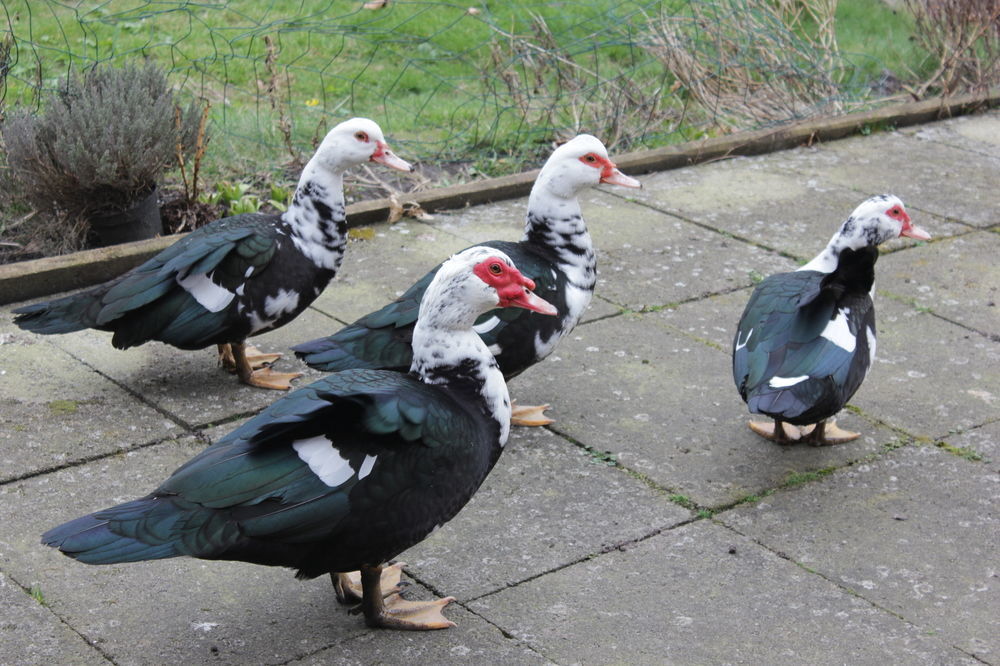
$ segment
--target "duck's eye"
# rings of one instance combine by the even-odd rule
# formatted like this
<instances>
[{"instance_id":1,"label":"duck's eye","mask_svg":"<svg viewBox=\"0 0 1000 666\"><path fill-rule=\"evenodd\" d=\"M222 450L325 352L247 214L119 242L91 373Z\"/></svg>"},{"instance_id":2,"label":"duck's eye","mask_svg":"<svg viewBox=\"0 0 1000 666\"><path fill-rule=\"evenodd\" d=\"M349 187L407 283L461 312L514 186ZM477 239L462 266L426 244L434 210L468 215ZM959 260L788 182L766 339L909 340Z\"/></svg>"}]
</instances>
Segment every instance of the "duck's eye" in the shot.
<instances>
[{"instance_id":1,"label":"duck's eye","mask_svg":"<svg viewBox=\"0 0 1000 666\"><path fill-rule=\"evenodd\" d=\"M357 140L364 142L368 142L369 138L367 133L363 131L357 131L354 136Z\"/></svg>"},{"instance_id":2,"label":"duck's eye","mask_svg":"<svg viewBox=\"0 0 1000 666\"><path fill-rule=\"evenodd\" d=\"M597 159L593 154L589 154L584 157L584 159L589 163L594 163L598 160Z\"/></svg>"},{"instance_id":3,"label":"duck's eye","mask_svg":"<svg viewBox=\"0 0 1000 666\"><path fill-rule=\"evenodd\" d=\"M502 274L503 270L499 263L492 263L489 267L490 272L494 274L494 275L498 275Z\"/></svg>"}]
</instances>

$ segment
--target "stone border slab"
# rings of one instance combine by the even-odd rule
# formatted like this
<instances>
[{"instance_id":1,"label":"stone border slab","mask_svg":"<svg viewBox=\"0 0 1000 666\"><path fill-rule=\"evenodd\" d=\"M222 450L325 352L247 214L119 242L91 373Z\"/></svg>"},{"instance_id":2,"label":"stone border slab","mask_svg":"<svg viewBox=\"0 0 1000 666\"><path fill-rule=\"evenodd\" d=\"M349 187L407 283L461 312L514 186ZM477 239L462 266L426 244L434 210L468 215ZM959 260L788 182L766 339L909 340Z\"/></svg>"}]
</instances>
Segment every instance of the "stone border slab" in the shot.
<instances>
[{"instance_id":1,"label":"stone border slab","mask_svg":"<svg viewBox=\"0 0 1000 666\"><path fill-rule=\"evenodd\" d=\"M616 162L626 173L643 173L670 169L738 155L755 155L821 141L830 141L849 136L878 125L909 126L1000 106L1000 90L984 94L942 98L889 106L873 110L719 137L651 150L638 151L616 156ZM176 240L178 237L168 237L37 260L0 265L0 304L20 301L79 288L108 280L152 256ZM513 175L404 195L403 201L416 203L428 211L464 207L528 195L538 169ZM347 208L349 227L381 222L387 218L390 202L387 198L353 204Z\"/></svg>"}]
</instances>

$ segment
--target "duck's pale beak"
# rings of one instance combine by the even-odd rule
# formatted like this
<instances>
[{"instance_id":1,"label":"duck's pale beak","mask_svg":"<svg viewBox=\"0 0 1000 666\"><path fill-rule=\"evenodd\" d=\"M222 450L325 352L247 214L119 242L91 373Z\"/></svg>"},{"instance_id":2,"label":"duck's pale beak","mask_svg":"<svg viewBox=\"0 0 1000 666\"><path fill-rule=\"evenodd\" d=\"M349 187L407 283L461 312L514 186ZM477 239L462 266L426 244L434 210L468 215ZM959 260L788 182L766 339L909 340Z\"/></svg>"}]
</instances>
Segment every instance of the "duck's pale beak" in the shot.
<instances>
[{"instance_id":1,"label":"duck's pale beak","mask_svg":"<svg viewBox=\"0 0 1000 666\"><path fill-rule=\"evenodd\" d=\"M920 227L911 224L908 218L903 223L903 227L900 233L900 236L904 236L919 240L930 240L931 238L929 233Z\"/></svg>"},{"instance_id":2,"label":"duck's pale beak","mask_svg":"<svg viewBox=\"0 0 1000 666\"><path fill-rule=\"evenodd\" d=\"M403 171L412 171L411 164L400 158L393 153L385 142L378 141L376 150L372 155L370 160L391 168Z\"/></svg>"},{"instance_id":3,"label":"duck's pale beak","mask_svg":"<svg viewBox=\"0 0 1000 666\"><path fill-rule=\"evenodd\" d=\"M624 187L635 188L642 188L641 183L636 179L623 174L620 170L615 167L614 163L609 162L602 170L600 182Z\"/></svg>"},{"instance_id":4,"label":"duck's pale beak","mask_svg":"<svg viewBox=\"0 0 1000 666\"><path fill-rule=\"evenodd\" d=\"M554 315L558 314L558 310L552 304L538 296L532 291L525 287L521 293L507 299L504 305L508 307L518 307L547 315Z\"/></svg>"}]
</instances>

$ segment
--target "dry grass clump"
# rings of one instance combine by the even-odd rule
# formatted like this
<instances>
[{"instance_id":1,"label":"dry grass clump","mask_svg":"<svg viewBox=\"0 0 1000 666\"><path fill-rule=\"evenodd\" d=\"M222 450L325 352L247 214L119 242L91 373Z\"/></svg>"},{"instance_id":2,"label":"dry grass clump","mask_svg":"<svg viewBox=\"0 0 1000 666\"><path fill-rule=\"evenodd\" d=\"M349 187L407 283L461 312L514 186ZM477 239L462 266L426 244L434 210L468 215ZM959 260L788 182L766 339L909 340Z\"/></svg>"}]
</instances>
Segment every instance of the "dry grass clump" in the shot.
<instances>
[{"instance_id":1,"label":"dry grass clump","mask_svg":"<svg viewBox=\"0 0 1000 666\"><path fill-rule=\"evenodd\" d=\"M915 38L939 63L933 74L912 92L920 99L930 92L948 95L963 92L983 92L1000 85L1000 0L906 0L906 5L916 18Z\"/></svg>"},{"instance_id":2,"label":"dry grass clump","mask_svg":"<svg viewBox=\"0 0 1000 666\"><path fill-rule=\"evenodd\" d=\"M650 19L650 43L647 48L676 80L675 90L692 98L700 112L721 129L745 128L748 124L761 124L821 113L834 113L842 110L838 82L840 60L834 28L835 0L702 0L688 3L686 14L660 16Z\"/></svg>"},{"instance_id":3,"label":"dry grass clump","mask_svg":"<svg viewBox=\"0 0 1000 666\"><path fill-rule=\"evenodd\" d=\"M630 143L647 132L648 128L680 117L675 109L663 106L664 79L645 75L640 81L633 78L627 67L601 69L601 54L590 52L574 54L561 44L543 17L533 14L530 34L516 34L491 26L497 35L490 44L490 58L483 71L484 82L502 117L515 118L515 123L526 128L551 128L557 140L564 140L584 131L598 135L609 148Z\"/></svg>"}]
</instances>

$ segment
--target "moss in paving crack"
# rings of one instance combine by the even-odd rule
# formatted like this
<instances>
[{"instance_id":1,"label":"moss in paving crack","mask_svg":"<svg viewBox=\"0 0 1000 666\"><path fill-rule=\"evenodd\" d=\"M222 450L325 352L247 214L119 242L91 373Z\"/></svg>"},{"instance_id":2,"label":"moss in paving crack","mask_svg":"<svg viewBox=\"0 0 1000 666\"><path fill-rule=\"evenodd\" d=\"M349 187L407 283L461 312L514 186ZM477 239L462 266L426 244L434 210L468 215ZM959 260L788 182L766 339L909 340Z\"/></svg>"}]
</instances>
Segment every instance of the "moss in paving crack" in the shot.
<instances>
[{"instance_id":1,"label":"moss in paving crack","mask_svg":"<svg viewBox=\"0 0 1000 666\"><path fill-rule=\"evenodd\" d=\"M668 496L669 500L689 510L696 510L697 506L689 497L681 494L672 494Z\"/></svg>"},{"instance_id":2,"label":"moss in paving crack","mask_svg":"<svg viewBox=\"0 0 1000 666\"><path fill-rule=\"evenodd\" d=\"M957 447L940 441L935 443L936 447L949 453L960 457L970 461L979 462L984 461L984 456L977 451L969 447Z\"/></svg>"},{"instance_id":3,"label":"moss in paving crack","mask_svg":"<svg viewBox=\"0 0 1000 666\"><path fill-rule=\"evenodd\" d=\"M77 412L79 402L71 400L54 400L47 403L48 408L54 413L59 414L71 414Z\"/></svg>"},{"instance_id":4,"label":"moss in paving crack","mask_svg":"<svg viewBox=\"0 0 1000 666\"><path fill-rule=\"evenodd\" d=\"M29 595L37 602L43 606L47 606L44 596L39 585L35 584L31 586L29 591Z\"/></svg>"},{"instance_id":5,"label":"moss in paving crack","mask_svg":"<svg viewBox=\"0 0 1000 666\"><path fill-rule=\"evenodd\" d=\"M738 499L726 508L732 508L744 504L754 504L774 493L774 489L769 489L757 494L750 494Z\"/></svg>"},{"instance_id":6,"label":"moss in paving crack","mask_svg":"<svg viewBox=\"0 0 1000 666\"><path fill-rule=\"evenodd\" d=\"M902 448L906 446L908 441L900 438L894 438L883 444L881 447L883 452L888 452L896 450Z\"/></svg>"},{"instance_id":7,"label":"moss in paving crack","mask_svg":"<svg viewBox=\"0 0 1000 666\"><path fill-rule=\"evenodd\" d=\"M781 486L787 488L798 486L817 480L826 476L835 471L836 467L827 467L819 470L807 472L789 474Z\"/></svg>"}]
</instances>

